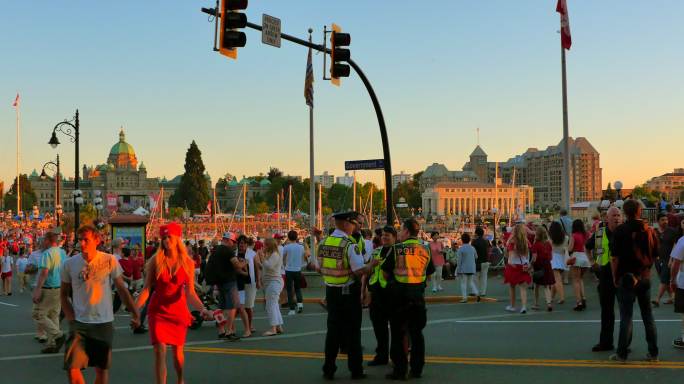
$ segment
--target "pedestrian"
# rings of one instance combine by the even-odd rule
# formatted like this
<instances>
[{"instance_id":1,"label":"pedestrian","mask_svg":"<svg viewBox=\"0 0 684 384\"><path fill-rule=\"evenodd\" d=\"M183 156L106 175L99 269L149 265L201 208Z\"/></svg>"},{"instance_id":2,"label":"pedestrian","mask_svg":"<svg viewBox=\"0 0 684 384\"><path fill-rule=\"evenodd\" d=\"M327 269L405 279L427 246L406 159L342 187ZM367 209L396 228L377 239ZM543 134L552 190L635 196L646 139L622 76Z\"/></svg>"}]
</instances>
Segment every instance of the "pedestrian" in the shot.
<instances>
[{"instance_id":1,"label":"pedestrian","mask_svg":"<svg viewBox=\"0 0 684 384\"><path fill-rule=\"evenodd\" d=\"M572 222L572 233L569 248L572 252L568 261L570 264L570 273L572 280L573 288L576 301L576 306L572 309L575 311L582 311L586 309L586 299L584 285L584 275L593 263L589 259L587 255L585 245L590 235L586 231L582 220L577 219Z\"/></svg>"},{"instance_id":2,"label":"pedestrian","mask_svg":"<svg viewBox=\"0 0 684 384\"><path fill-rule=\"evenodd\" d=\"M323 277L326 287L326 297L325 302L328 314L325 344L325 359L323 367L323 377L328 380L332 380L337 369L336 364L337 356L341 346L345 345L347 352L347 363L353 379L361 379L366 377L362 364L361 335L362 312L361 293L361 277L376 265L377 261L373 260L368 264L364 266L364 258L360 247L351 237L353 231L358 225L358 212L347 212L334 214L335 229L320 243L317 254L317 268Z\"/></svg>"},{"instance_id":3,"label":"pedestrian","mask_svg":"<svg viewBox=\"0 0 684 384\"><path fill-rule=\"evenodd\" d=\"M505 311L514 312L518 311L515 306L516 302L516 286L519 290L521 303L520 313L523 314L527 313L527 286L532 283L530 272L529 251L530 245L527 239L526 230L524 224L516 224L513 228L506 247L507 251L507 263L504 270L504 283L509 284L509 305L505 307Z\"/></svg>"},{"instance_id":4,"label":"pedestrian","mask_svg":"<svg viewBox=\"0 0 684 384\"><path fill-rule=\"evenodd\" d=\"M208 312L195 292L194 277L194 263L181 239L182 229L178 223L173 222L160 226L159 233L161 240L160 247L146 265L145 282L136 304L138 309L143 308L149 297L149 304L148 311L149 319L150 341L153 346L155 359L155 384L165 384L167 380L166 356L168 344L172 346L174 366L178 382L183 383L184 357L184 348L187 330L192 321L192 317L188 309L188 302L195 308L200 310L203 317L209 318Z\"/></svg>"},{"instance_id":5,"label":"pedestrian","mask_svg":"<svg viewBox=\"0 0 684 384\"><path fill-rule=\"evenodd\" d=\"M468 296L467 289L470 285L471 291L477 296L477 300L479 303L480 299L478 290L474 280L474 276L476 271L477 251L470 243L471 239L469 233L463 233L461 236L461 240L462 244L457 251L457 267L456 274L460 279L460 283L462 295L460 302L463 303L468 303Z\"/></svg>"},{"instance_id":6,"label":"pedestrian","mask_svg":"<svg viewBox=\"0 0 684 384\"><path fill-rule=\"evenodd\" d=\"M305 247L297 242L298 236L297 231L290 230L287 235L289 242L283 248L283 253L282 257L285 271L285 284L287 291L288 302L289 310L288 315L292 316L296 313L301 313L303 310L303 300L301 286L302 275L301 271L306 264Z\"/></svg>"},{"instance_id":7,"label":"pedestrian","mask_svg":"<svg viewBox=\"0 0 684 384\"><path fill-rule=\"evenodd\" d=\"M248 318L248 322L250 325L250 333L254 333L256 330L254 326L253 318L254 308L257 290L261 289L261 285L259 281L260 276L259 269L255 267L255 261L256 253L254 249L255 242L253 238L246 237L246 251L244 257L247 263L248 273L250 282L245 285L245 294L244 307ZM240 247L239 242L237 247Z\"/></svg>"},{"instance_id":8,"label":"pedestrian","mask_svg":"<svg viewBox=\"0 0 684 384\"><path fill-rule=\"evenodd\" d=\"M488 277L488 272L490 265L489 257L491 249L491 242L484 237L484 230L481 226L477 226L475 230L475 239L472 240L471 244L475 249L477 253L476 270L478 276L479 288L479 292L480 296L486 296Z\"/></svg>"},{"instance_id":9,"label":"pedestrian","mask_svg":"<svg viewBox=\"0 0 684 384\"><path fill-rule=\"evenodd\" d=\"M672 265L671 266L670 287L675 293L674 311L680 314L682 319L681 330L681 335L673 340L673 347L680 349L684 349L684 235L684 221L681 221L680 225L679 238L672 251L670 256Z\"/></svg>"},{"instance_id":10,"label":"pedestrian","mask_svg":"<svg viewBox=\"0 0 684 384\"><path fill-rule=\"evenodd\" d=\"M535 238L531 250L532 258L534 290L534 304L532 307L533 310L539 310L539 306L538 301L540 288L544 291L547 311L550 312L553 310L552 301L552 288L555 284L554 274L551 263L552 257L552 245L547 231L545 227L541 225L535 229Z\"/></svg>"},{"instance_id":11,"label":"pedestrian","mask_svg":"<svg viewBox=\"0 0 684 384\"><path fill-rule=\"evenodd\" d=\"M271 238L267 238L264 243L264 247L257 255L257 263L262 269L260 276L262 280L261 284L264 288L264 292L266 308L271 328L263 333L263 336L272 336L283 333L283 321L279 306L279 297L283 287L283 280L281 275L282 261L282 257L277 246L276 240Z\"/></svg>"},{"instance_id":12,"label":"pedestrian","mask_svg":"<svg viewBox=\"0 0 684 384\"><path fill-rule=\"evenodd\" d=\"M26 268L28 264L28 254L30 253L25 253L17 258L15 265L19 287L19 292L22 293L29 287L29 275L25 273Z\"/></svg>"},{"instance_id":13,"label":"pedestrian","mask_svg":"<svg viewBox=\"0 0 684 384\"><path fill-rule=\"evenodd\" d=\"M60 328L60 319L59 317L61 309L60 299L61 273L62 264L66 259L66 254L62 249L57 246L57 234L53 232L49 232L44 235L43 241L45 250L42 255L38 267L38 271L36 281L36 285L33 290L32 299L34 306L32 312L32 316L34 320L40 327L44 331L47 338L45 348L41 350L41 353L58 353L61 348L64 344L65 338Z\"/></svg>"},{"instance_id":14,"label":"pedestrian","mask_svg":"<svg viewBox=\"0 0 684 384\"><path fill-rule=\"evenodd\" d=\"M443 245L441 240L439 237L439 232L431 232L431 240L432 240L429 244L431 252L432 258L433 267L435 268L435 273L431 275L432 285L432 292L435 293L443 290L442 283L442 273L445 262L445 259Z\"/></svg>"},{"instance_id":15,"label":"pedestrian","mask_svg":"<svg viewBox=\"0 0 684 384\"><path fill-rule=\"evenodd\" d=\"M408 376L419 379L422 375L425 362L425 341L422 331L427 321L426 309L424 295L427 277L435 272L430 255L430 248L421 244L417 237L420 231L420 225L415 219L411 218L404 221L399 238L402 242L396 246L396 251L393 258L386 259L381 268L387 281L390 294L392 311L390 320L391 330L391 339L390 356L394 365L393 371L385 376L392 380L406 380ZM410 362L409 359L409 344L410 346Z\"/></svg>"},{"instance_id":16,"label":"pedestrian","mask_svg":"<svg viewBox=\"0 0 684 384\"><path fill-rule=\"evenodd\" d=\"M369 278L369 291L371 295L371 301L369 307L370 316L377 344L374 359L367 364L370 366L387 365L389 360L390 337L389 333L390 317L390 296L387 289L387 282L381 269L385 260L395 257L395 246L397 235L396 230L391 226L386 226L381 229L381 246L373 250L372 257L378 261Z\"/></svg>"},{"instance_id":17,"label":"pedestrian","mask_svg":"<svg viewBox=\"0 0 684 384\"><path fill-rule=\"evenodd\" d=\"M12 295L12 280L14 259L10 253L4 253L0 258L0 277L2 280L3 291L3 295L10 296Z\"/></svg>"},{"instance_id":18,"label":"pedestrian","mask_svg":"<svg viewBox=\"0 0 684 384\"><path fill-rule=\"evenodd\" d=\"M641 218L642 208L641 201L630 199L623 203L623 210L626 217L626 222L617 227L613 239L613 248L611 252L611 266L617 291L617 296L620 312L620 326L617 353L610 356L610 360L623 362L627 360L632 337L632 327L633 306L636 299L639 305L648 345L648 353L645 360L653 362L658 361L657 331L653 316L650 301L650 270L658 253L658 239L654 231Z\"/></svg>"},{"instance_id":19,"label":"pedestrian","mask_svg":"<svg viewBox=\"0 0 684 384\"><path fill-rule=\"evenodd\" d=\"M600 225L597 230L587 243L586 248L588 252L592 252L592 257L598 269L598 276L599 282L598 286L599 302L601 310L601 327L599 343L592 347L592 352L610 351L614 349L614 342L615 310L616 290L610 264L613 239L613 235L617 227L621 224L622 218L620 210L616 206L611 206L606 213L605 222Z\"/></svg>"},{"instance_id":20,"label":"pedestrian","mask_svg":"<svg viewBox=\"0 0 684 384\"><path fill-rule=\"evenodd\" d=\"M222 237L221 244L217 245L211 255L207 264L205 273L208 284L218 285L219 297L219 307L223 312L224 322L219 323L218 327L218 338L230 341L236 341L240 338L233 332L231 332L239 304L239 296L237 288L237 281L236 270L244 267L244 264L237 259L236 244L237 236L231 232L225 232Z\"/></svg>"},{"instance_id":21,"label":"pedestrian","mask_svg":"<svg viewBox=\"0 0 684 384\"><path fill-rule=\"evenodd\" d=\"M554 279L555 283L552 294L553 297L558 296L557 304L563 304L565 301L565 296L563 280L563 274L567 271L568 267L566 260L568 251L568 238L560 222L555 221L550 224L548 232L552 243L552 258L551 263L554 274Z\"/></svg>"},{"instance_id":22,"label":"pedestrian","mask_svg":"<svg viewBox=\"0 0 684 384\"><path fill-rule=\"evenodd\" d=\"M139 326L139 315L132 298L125 286L122 277L122 270L114 256L97 250L101 240L95 227L86 225L78 229L77 233L82 252L66 260L63 265L61 275L62 285L60 291L61 306L65 317L69 324L69 332L64 359L64 364L70 383L85 383L82 371L90 366L95 367L96 376L95 383L108 383L108 371L111 365L111 352L114 329L112 323L114 319L112 301L111 280L131 315L131 326L135 327Z\"/></svg>"},{"instance_id":23,"label":"pedestrian","mask_svg":"<svg viewBox=\"0 0 684 384\"><path fill-rule=\"evenodd\" d=\"M670 288L670 255L678 236L678 230L669 226L667 214L663 212L657 214L657 221L658 225L655 229L658 236L659 244L658 256L655 263L656 270L660 281L659 289L656 298L652 301L653 307L659 307L661 299L667 291L669 298L664 304L672 304L674 293Z\"/></svg>"},{"instance_id":24,"label":"pedestrian","mask_svg":"<svg viewBox=\"0 0 684 384\"><path fill-rule=\"evenodd\" d=\"M250 277L248 269L248 264L246 259L247 243L245 235L240 235L237 240L237 259L242 266L236 269L236 282L239 300L238 307L236 312L242 320L244 328L243 338L251 337L251 330L253 326L249 317L245 309L246 294L245 289L248 284L251 283ZM229 331L231 333L235 333L235 321Z\"/></svg>"}]
</instances>

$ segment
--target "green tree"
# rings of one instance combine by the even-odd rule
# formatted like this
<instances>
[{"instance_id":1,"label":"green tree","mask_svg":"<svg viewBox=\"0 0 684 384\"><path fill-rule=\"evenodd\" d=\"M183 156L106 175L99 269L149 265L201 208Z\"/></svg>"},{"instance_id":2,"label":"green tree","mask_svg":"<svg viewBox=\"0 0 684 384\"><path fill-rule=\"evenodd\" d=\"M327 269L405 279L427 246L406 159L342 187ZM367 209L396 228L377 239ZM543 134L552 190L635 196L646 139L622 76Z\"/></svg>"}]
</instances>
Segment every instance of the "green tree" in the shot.
<instances>
[{"instance_id":1,"label":"green tree","mask_svg":"<svg viewBox=\"0 0 684 384\"><path fill-rule=\"evenodd\" d=\"M283 174L277 167L269 167L269 172L268 170L267 178L272 182L275 180L273 179L282 178Z\"/></svg>"},{"instance_id":2,"label":"green tree","mask_svg":"<svg viewBox=\"0 0 684 384\"><path fill-rule=\"evenodd\" d=\"M394 191L393 196L393 201L395 205L397 203L399 198L403 197L410 208L416 209L422 206L422 200L420 188L419 183L420 178L423 172L422 171L413 175L413 177L411 181L398 184Z\"/></svg>"},{"instance_id":3,"label":"green tree","mask_svg":"<svg viewBox=\"0 0 684 384\"><path fill-rule=\"evenodd\" d=\"M26 174L20 174L21 188L21 207L22 211L30 211L37 201L36 193L33 190ZM4 205L5 209L15 211L17 202L17 180L16 176L9 191L4 195Z\"/></svg>"},{"instance_id":4,"label":"green tree","mask_svg":"<svg viewBox=\"0 0 684 384\"><path fill-rule=\"evenodd\" d=\"M167 216L168 219L173 220L178 220L182 218L183 218L184 209L181 207L173 207L169 209Z\"/></svg>"},{"instance_id":5,"label":"green tree","mask_svg":"<svg viewBox=\"0 0 684 384\"><path fill-rule=\"evenodd\" d=\"M209 198L209 190L205 176L205 168L201 157L201 153L193 139L186 153L185 164L185 172L182 176L179 187L171 197L169 202L171 207L180 207L189 209L193 214L205 212Z\"/></svg>"},{"instance_id":6,"label":"green tree","mask_svg":"<svg viewBox=\"0 0 684 384\"><path fill-rule=\"evenodd\" d=\"M252 215L268 213L270 209L267 203L262 201L263 202L257 202L253 199L249 204L247 210L248 214Z\"/></svg>"}]
</instances>

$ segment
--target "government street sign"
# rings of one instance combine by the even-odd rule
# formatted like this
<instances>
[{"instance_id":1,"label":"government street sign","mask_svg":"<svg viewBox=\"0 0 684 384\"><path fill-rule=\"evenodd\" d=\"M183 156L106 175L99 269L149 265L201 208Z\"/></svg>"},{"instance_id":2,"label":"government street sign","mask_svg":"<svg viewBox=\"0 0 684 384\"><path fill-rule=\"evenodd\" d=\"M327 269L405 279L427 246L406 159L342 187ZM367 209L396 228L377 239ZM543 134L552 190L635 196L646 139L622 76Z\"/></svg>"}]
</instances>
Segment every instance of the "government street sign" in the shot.
<instances>
[{"instance_id":1,"label":"government street sign","mask_svg":"<svg viewBox=\"0 0 684 384\"><path fill-rule=\"evenodd\" d=\"M281 48L281 20L277 18L270 16L266 14L262 14L262 43L276 47Z\"/></svg>"},{"instance_id":2,"label":"government street sign","mask_svg":"<svg viewBox=\"0 0 684 384\"><path fill-rule=\"evenodd\" d=\"M380 170L384 169L384 159L370 159L368 160L363 160L345 161L345 170Z\"/></svg>"}]
</instances>

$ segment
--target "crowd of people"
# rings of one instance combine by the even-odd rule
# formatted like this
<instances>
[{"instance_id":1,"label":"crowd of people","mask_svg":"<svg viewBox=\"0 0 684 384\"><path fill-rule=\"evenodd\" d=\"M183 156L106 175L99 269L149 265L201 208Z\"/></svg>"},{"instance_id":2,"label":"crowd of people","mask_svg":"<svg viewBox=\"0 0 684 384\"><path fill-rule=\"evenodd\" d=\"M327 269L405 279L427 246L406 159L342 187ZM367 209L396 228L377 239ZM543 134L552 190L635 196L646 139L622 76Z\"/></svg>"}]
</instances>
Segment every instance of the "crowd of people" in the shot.
<instances>
[{"instance_id":1,"label":"crowd of people","mask_svg":"<svg viewBox=\"0 0 684 384\"><path fill-rule=\"evenodd\" d=\"M159 227L159 234L144 247L134 246L121 239L106 241L96 227L83 226L71 237L40 228L0 228L0 262L3 294L12 295L13 274L20 293L31 290L37 341L44 344L41 353L58 353L65 346L65 366L71 383L83 383L82 369L94 366L98 380L105 380L110 365L114 313L124 304L131 317L133 333L148 333L154 349L156 383L166 383L166 352L170 345L178 382L183 382L183 347L188 329L208 320L215 321L219 339L234 341L252 336L256 331L253 321L257 293L262 290L269 323L262 336L276 336L285 332L281 306L287 308L289 317L304 312L302 288L306 286L303 270L319 271L325 283L325 298L321 303L328 312L323 373L328 380L334 377L338 352L346 352L353 379L366 377L361 364L361 309L368 305L377 345L371 365L395 364L387 378L421 377L424 363L424 340L421 332L427 322L424 292L431 284L433 294L443 290L444 279L458 278L462 302L479 301L487 295L489 270L501 264L510 299L504 310L525 314L528 310L528 289L534 289L531 310L552 310L566 301L565 285L571 280L575 312L587 309L586 275L592 273L598 286L601 323L599 342L592 348L593 352L617 350L610 360L626 362L630 349L634 301L639 304L649 350L646 360L657 361L659 353L652 308L672 304L675 312L682 314L682 335L673 339L673 347L684 348L684 272L684 219L669 208L658 214L654 228L642 218L642 203L628 199L621 207L612 206L589 222L571 218L563 211L558 219L545 223L518 222L502 231L497 242L481 227L448 239L436 232L424 233L415 219L405 220L399 232L393 226L363 230L363 217L354 211L334 215L335 227L324 237L319 229L311 233L317 252L311 252L311 237L301 238L297 230L264 239L225 231L219 239L183 240L182 226L174 222ZM620 315L617 349L613 340L616 301ZM660 281L654 298L650 290L652 268ZM68 333L60 330L61 317L69 321ZM237 317L243 325L238 334Z\"/></svg>"}]
</instances>

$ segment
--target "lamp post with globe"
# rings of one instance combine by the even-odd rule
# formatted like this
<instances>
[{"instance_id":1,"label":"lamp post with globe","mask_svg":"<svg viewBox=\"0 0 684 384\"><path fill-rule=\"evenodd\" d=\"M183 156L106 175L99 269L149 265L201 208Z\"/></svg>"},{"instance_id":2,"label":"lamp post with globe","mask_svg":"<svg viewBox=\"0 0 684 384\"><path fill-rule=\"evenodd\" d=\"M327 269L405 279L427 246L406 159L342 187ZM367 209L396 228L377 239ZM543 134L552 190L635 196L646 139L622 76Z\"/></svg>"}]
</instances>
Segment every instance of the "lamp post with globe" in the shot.
<instances>
[{"instance_id":1,"label":"lamp post with globe","mask_svg":"<svg viewBox=\"0 0 684 384\"><path fill-rule=\"evenodd\" d=\"M100 212L101 212L104 207L103 204L102 193L100 190L96 190L95 193L95 197L93 200L94 206L96 210L97 214L97 219L99 219Z\"/></svg>"},{"instance_id":2,"label":"lamp post with globe","mask_svg":"<svg viewBox=\"0 0 684 384\"><path fill-rule=\"evenodd\" d=\"M615 205L619 208L622 209L623 203L624 203L621 195L621 191L623 187L623 183L620 181L616 181L614 184L617 193Z\"/></svg>"},{"instance_id":3,"label":"lamp post with globe","mask_svg":"<svg viewBox=\"0 0 684 384\"><path fill-rule=\"evenodd\" d=\"M65 120L56 124L53 129L51 137L48 143L52 148L56 148L60 143L55 132L60 132L69 137L71 141L75 144L75 162L74 185L73 197L74 201L74 231L78 230L80 223L79 210L81 204L83 204L82 192L79 188L79 183L80 179L79 174L79 113L77 109L73 121Z\"/></svg>"},{"instance_id":4,"label":"lamp post with globe","mask_svg":"<svg viewBox=\"0 0 684 384\"><path fill-rule=\"evenodd\" d=\"M59 155L56 156L56 162L49 161L44 164L41 172L40 177L43 180L47 179L48 175L45 171L48 166L53 166L56 168L54 177L55 183L55 199L54 212L56 220L56 226L59 227L60 225L60 219L62 211L61 201L60 194L60 162Z\"/></svg>"}]
</instances>

